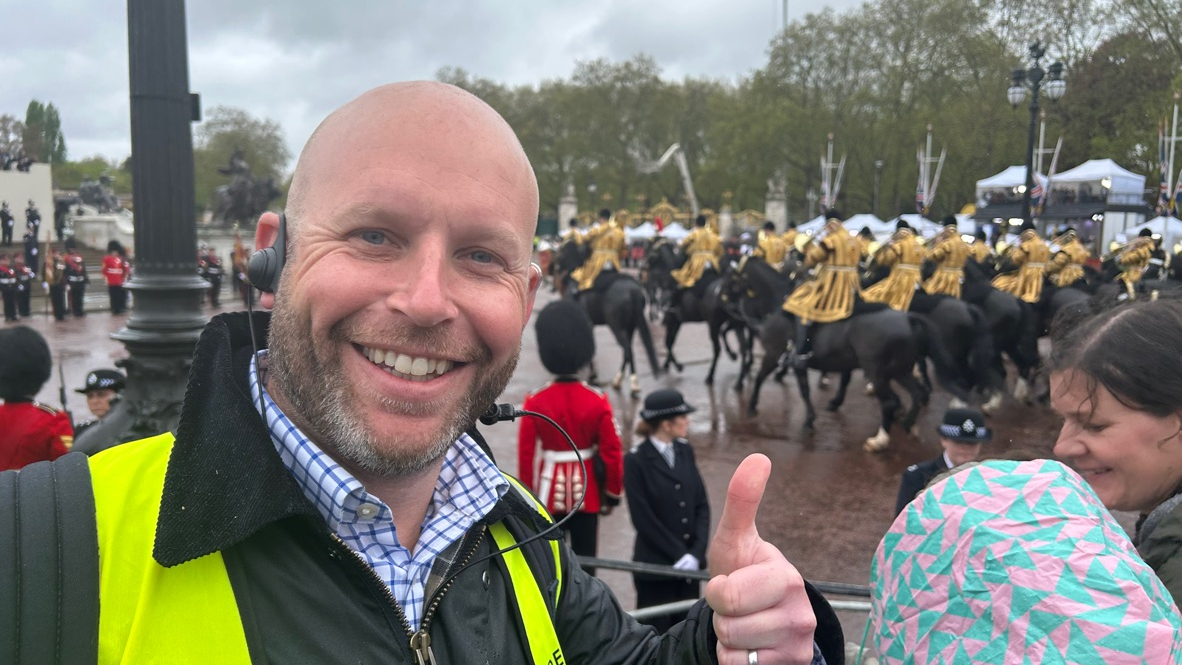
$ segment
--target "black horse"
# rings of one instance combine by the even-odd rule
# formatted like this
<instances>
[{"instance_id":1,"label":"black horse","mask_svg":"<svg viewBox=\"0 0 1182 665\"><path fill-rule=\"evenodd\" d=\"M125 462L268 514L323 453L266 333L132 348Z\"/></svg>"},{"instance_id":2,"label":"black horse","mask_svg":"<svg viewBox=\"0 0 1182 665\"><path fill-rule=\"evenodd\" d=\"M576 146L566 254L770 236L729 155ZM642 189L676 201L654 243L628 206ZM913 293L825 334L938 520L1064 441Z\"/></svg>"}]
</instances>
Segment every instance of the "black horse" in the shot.
<instances>
[{"instance_id":1,"label":"black horse","mask_svg":"<svg viewBox=\"0 0 1182 665\"><path fill-rule=\"evenodd\" d=\"M1041 318L1036 308L1009 293L999 290L992 286L989 271L970 259L965 265L962 298L967 302L979 307L984 315L984 324L992 338L996 352L990 360L994 370L1001 378L1005 376L1004 354L1014 365L1018 375L1013 396L1020 401L1027 401L1033 375L1040 364L1038 341L1040 334ZM1002 391L994 391L982 407L983 412L990 413L1001 406Z\"/></svg>"},{"instance_id":2,"label":"black horse","mask_svg":"<svg viewBox=\"0 0 1182 665\"><path fill-rule=\"evenodd\" d=\"M854 369L861 369L874 386L874 393L880 402L882 419L879 432L865 442L866 451L881 450L889 441L889 431L901 402L891 387L892 380L904 387L911 399L910 408L901 422L910 431L930 394L912 373L924 345L935 366L937 379L941 386L959 396L968 395L934 325L922 317L882 308L835 322L815 325L812 332L813 350L808 368L840 373L840 387L826 408L836 411L843 403ZM792 281L762 261L748 259L736 273L743 274L750 298L744 311L763 318L751 323L766 353L755 379L748 409L750 415L756 414L761 385L778 367L778 360L795 338L797 322L795 318L781 314L779 304L790 290ZM807 409L804 429L812 430L816 415L811 399L806 368L795 372L799 389Z\"/></svg>"},{"instance_id":3,"label":"black horse","mask_svg":"<svg viewBox=\"0 0 1182 665\"><path fill-rule=\"evenodd\" d=\"M646 249L642 272L642 279L649 301L649 317L651 321L658 321L671 303L672 295L678 290L678 285L671 273L683 264L685 259L672 241L662 237L657 237L651 241Z\"/></svg>"},{"instance_id":4,"label":"black horse","mask_svg":"<svg viewBox=\"0 0 1182 665\"><path fill-rule=\"evenodd\" d=\"M611 384L616 390L621 387L626 369L630 374L630 391L633 397L638 397L641 391L632 348L633 335L638 331L655 377L661 373L654 344L645 318L646 298L643 287L633 277L613 271L605 271L600 274L591 290L583 292L577 291L574 284L569 281L564 286L564 297L573 299L582 304L594 325L607 325L622 349L623 359L619 370ZM558 269L570 281L570 272L581 264L581 259L585 254L574 241L568 241L562 245L557 253ZM593 360L591 382L596 380L596 368Z\"/></svg>"}]
</instances>

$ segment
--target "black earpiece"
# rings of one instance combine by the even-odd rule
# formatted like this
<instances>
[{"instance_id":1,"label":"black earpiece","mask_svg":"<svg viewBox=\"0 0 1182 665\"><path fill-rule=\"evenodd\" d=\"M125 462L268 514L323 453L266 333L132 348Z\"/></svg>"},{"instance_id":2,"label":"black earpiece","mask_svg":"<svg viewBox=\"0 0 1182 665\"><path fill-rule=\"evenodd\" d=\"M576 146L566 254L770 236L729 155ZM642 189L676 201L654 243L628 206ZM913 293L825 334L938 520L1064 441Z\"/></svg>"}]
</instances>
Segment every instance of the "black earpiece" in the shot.
<instances>
[{"instance_id":1,"label":"black earpiece","mask_svg":"<svg viewBox=\"0 0 1182 665\"><path fill-rule=\"evenodd\" d=\"M273 293L277 290L285 260L286 250L286 222L285 213L280 213L278 232L276 239L273 245L255 252L249 260L247 271L248 280L253 287L267 293Z\"/></svg>"}]
</instances>

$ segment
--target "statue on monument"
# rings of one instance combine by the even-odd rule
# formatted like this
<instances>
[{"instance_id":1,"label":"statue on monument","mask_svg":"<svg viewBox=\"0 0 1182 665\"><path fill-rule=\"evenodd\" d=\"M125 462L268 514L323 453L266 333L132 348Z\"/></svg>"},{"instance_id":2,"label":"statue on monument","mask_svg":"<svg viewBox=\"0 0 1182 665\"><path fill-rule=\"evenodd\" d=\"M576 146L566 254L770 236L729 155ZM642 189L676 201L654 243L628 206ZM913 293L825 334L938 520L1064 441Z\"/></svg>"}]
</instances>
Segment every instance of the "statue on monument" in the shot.
<instances>
[{"instance_id":1,"label":"statue on monument","mask_svg":"<svg viewBox=\"0 0 1182 665\"><path fill-rule=\"evenodd\" d=\"M112 190L113 178L104 173L97 182L88 176L84 178L78 189L78 197L82 203L95 207L100 214L106 214L118 211L122 206L119 198Z\"/></svg>"},{"instance_id":2,"label":"statue on monument","mask_svg":"<svg viewBox=\"0 0 1182 665\"><path fill-rule=\"evenodd\" d=\"M234 150L226 167L219 167L218 172L231 178L230 183L217 188L214 195L214 221L225 227L229 227L236 223L243 224L253 223L267 208L268 203L282 194L273 177L257 178L251 174L249 165L245 159L243 150L239 147Z\"/></svg>"}]
</instances>

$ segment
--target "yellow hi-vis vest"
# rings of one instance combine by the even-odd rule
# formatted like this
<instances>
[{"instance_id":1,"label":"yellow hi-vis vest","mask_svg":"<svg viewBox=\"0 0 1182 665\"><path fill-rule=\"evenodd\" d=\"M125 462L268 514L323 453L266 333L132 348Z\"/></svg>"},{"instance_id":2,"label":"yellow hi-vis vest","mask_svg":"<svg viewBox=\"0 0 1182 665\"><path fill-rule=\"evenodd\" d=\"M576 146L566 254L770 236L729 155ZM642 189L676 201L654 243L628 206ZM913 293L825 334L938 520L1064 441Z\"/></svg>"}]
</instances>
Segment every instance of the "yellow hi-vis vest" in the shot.
<instances>
[{"instance_id":1,"label":"yellow hi-vis vest","mask_svg":"<svg viewBox=\"0 0 1182 665\"><path fill-rule=\"evenodd\" d=\"M173 441L170 433L111 448L90 460L98 532L100 581L99 664L197 663L248 664L250 659L241 619L221 554L217 552L167 569L153 559L152 552L166 469ZM565 662L540 584L519 548L502 554L513 584L534 665ZM497 547L504 550L517 542L501 522L489 527ZM558 542L551 541L555 565L555 578L561 591L561 567ZM532 500L543 515L546 511L517 481L505 476L518 491Z\"/></svg>"}]
</instances>

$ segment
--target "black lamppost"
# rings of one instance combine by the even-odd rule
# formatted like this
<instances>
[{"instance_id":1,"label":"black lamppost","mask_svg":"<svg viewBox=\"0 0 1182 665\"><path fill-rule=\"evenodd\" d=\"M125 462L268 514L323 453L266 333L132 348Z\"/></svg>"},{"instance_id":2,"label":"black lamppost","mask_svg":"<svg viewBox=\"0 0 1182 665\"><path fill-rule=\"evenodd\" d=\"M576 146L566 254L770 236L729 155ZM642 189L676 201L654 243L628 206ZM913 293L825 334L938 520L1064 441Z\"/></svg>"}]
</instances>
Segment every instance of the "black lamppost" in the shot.
<instances>
[{"instance_id":1,"label":"black lamppost","mask_svg":"<svg viewBox=\"0 0 1182 665\"><path fill-rule=\"evenodd\" d=\"M1039 61L1045 54L1045 49L1037 41L1029 47L1029 55L1034 64L1028 71L1020 68L1013 70L1012 83L1007 92L1011 105L1016 108L1025 98L1027 88L1031 89L1030 118L1026 159L1026 182L1023 194L1021 215L1024 223L1032 220L1031 209L1031 195L1036 182L1033 168L1037 121L1039 114L1039 93L1044 87L1048 98L1055 101L1062 97L1066 88L1066 84L1062 77L1063 64L1059 62L1052 63L1047 71L1040 68ZM1043 84L1043 77L1049 74L1049 79ZM1043 196L1049 196L1049 192L1044 192Z\"/></svg>"},{"instance_id":2,"label":"black lamppost","mask_svg":"<svg viewBox=\"0 0 1182 665\"><path fill-rule=\"evenodd\" d=\"M121 442L176 429L193 349L208 317L201 309L201 298L209 285L196 274L196 227L194 215L193 159L190 124L198 114L197 103L189 91L185 13L185 0L127 0L132 159L134 189L136 272L128 285L136 301L125 327L111 336L125 345L130 358L116 363L127 371L128 385L123 397L101 423L87 430L74 444L84 449L107 442Z\"/></svg>"}]
</instances>

